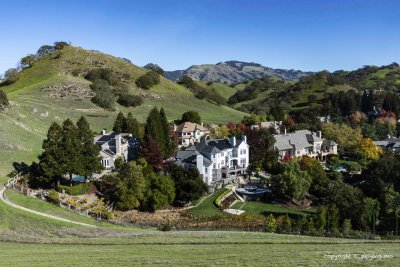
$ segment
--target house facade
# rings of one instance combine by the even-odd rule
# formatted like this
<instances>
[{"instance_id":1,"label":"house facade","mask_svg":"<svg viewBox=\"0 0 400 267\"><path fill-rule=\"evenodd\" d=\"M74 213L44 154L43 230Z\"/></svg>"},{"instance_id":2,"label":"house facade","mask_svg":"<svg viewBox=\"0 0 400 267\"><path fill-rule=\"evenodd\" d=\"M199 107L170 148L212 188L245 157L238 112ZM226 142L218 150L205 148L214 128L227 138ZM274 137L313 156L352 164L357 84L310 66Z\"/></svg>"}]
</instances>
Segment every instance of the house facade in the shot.
<instances>
[{"instance_id":1,"label":"house facade","mask_svg":"<svg viewBox=\"0 0 400 267\"><path fill-rule=\"evenodd\" d=\"M243 136L239 139L233 137L228 139L203 140L200 142L187 148L186 150L178 151L176 158L176 163L187 168L191 166L196 167L203 178L204 182L208 185L213 187L217 182L235 175L245 173L249 165L249 147L246 136Z\"/></svg>"},{"instance_id":2,"label":"house facade","mask_svg":"<svg viewBox=\"0 0 400 267\"><path fill-rule=\"evenodd\" d=\"M94 136L94 143L100 147L100 153L102 166L107 170L113 170L115 167L115 161L118 157L122 157L124 161L128 161L133 157L135 152L139 145L138 140L130 134L126 133L120 133L112 131L107 133L104 129L100 135Z\"/></svg>"},{"instance_id":3,"label":"house facade","mask_svg":"<svg viewBox=\"0 0 400 267\"><path fill-rule=\"evenodd\" d=\"M320 160L325 160L326 155L333 154L337 154L337 144L333 141L322 138L321 132L312 132L308 130L301 130L289 133L274 135L276 141L274 147L274 149L278 151L279 159L282 160L286 157L296 157L307 156L316 158Z\"/></svg>"},{"instance_id":4,"label":"house facade","mask_svg":"<svg viewBox=\"0 0 400 267\"><path fill-rule=\"evenodd\" d=\"M268 129L272 128L278 134L280 133L280 129L282 124L282 121L268 121L264 122L260 122L260 123L256 125L252 125L251 128L252 129Z\"/></svg>"},{"instance_id":5,"label":"house facade","mask_svg":"<svg viewBox=\"0 0 400 267\"><path fill-rule=\"evenodd\" d=\"M187 147L195 144L196 143L200 142L201 138L204 136L208 135L210 132L207 128L202 125L190 122L185 122L177 126L175 124L174 127L174 131L179 141L179 146L182 147Z\"/></svg>"}]
</instances>

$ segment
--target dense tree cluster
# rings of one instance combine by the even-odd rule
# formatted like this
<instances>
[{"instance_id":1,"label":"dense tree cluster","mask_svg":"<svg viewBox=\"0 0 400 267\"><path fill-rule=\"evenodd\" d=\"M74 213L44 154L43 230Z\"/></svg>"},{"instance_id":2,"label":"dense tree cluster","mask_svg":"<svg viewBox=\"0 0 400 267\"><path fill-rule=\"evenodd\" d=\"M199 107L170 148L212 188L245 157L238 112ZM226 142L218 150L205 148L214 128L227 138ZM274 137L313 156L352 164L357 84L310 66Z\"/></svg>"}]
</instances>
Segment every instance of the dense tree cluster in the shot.
<instances>
[{"instance_id":1,"label":"dense tree cluster","mask_svg":"<svg viewBox=\"0 0 400 267\"><path fill-rule=\"evenodd\" d=\"M188 111L183 113L180 121L179 122L179 123L190 122L194 123L201 124L201 117L198 112L194 111Z\"/></svg>"},{"instance_id":2,"label":"dense tree cluster","mask_svg":"<svg viewBox=\"0 0 400 267\"><path fill-rule=\"evenodd\" d=\"M54 121L48 130L47 137L42 144L43 152L39 157L39 164L37 167L36 174L30 176L30 184L35 187L40 186L49 187L56 182L58 183L63 177L67 177L71 180L73 174L87 177L102 170L101 161L99 154L99 147L93 143L93 133L90 129L89 125L85 118L81 117L76 125L69 119L65 120L61 126Z\"/></svg>"},{"instance_id":3,"label":"dense tree cluster","mask_svg":"<svg viewBox=\"0 0 400 267\"><path fill-rule=\"evenodd\" d=\"M176 194L174 201L176 205L180 205L188 203L198 199L205 193L207 192L207 185L203 181L197 169L194 167L187 169L183 168L172 163L167 170L168 174L173 178L175 184Z\"/></svg>"},{"instance_id":4,"label":"dense tree cluster","mask_svg":"<svg viewBox=\"0 0 400 267\"><path fill-rule=\"evenodd\" d=\"M133 107L140 106L143 102L142 97L135 95L129 94L129 87L126 83L122 82L129 79L129 75L120 74L110 69L98 68L100 69L94 69L88 72L85 76L86 80L92 81L91 88L96 94L92 99L92 102L100 107L111 110L113 110L115 105L115 100L121 105L128 107Z\"/></svg>"}]
</instances>

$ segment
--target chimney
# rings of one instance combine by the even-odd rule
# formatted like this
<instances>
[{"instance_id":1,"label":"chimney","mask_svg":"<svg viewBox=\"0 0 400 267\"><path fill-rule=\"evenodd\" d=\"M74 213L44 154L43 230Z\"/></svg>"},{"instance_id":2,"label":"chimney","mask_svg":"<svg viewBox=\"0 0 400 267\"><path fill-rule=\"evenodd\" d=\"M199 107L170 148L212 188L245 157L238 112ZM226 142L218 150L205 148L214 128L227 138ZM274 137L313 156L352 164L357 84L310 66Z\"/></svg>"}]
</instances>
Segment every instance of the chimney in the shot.
<instances>
[{"instance_id":1,"label":"chimney","mask_svg":"<svg viewBox=\"0 0 400 267\"><path fill-rule=\"evenodd\" d=\"M204 126L202 121L201 124L202 128Z\"/></svg>"},{"instance_id":2,"label":"chimney","mask_svg":"<svg viewBox=\"0 0 400 267\"><path fill-rule=\"evenodd\" d=\"M101 135L106 135L107 134L106 129L104 129L101 131Z\"/></svg>"},{"instance_id":3,"label":"chimney","mask_svg":"<svg viewBox=\"0 0 400 267\"><path fill-rule=\"evenodd\" d=\"M317 137L322 138L322 132L321 131L317 131Z\"/></svg>"},{"instance_id":4,"label":"chimney","mask_svg":"<svg viewBox=\"0 0 400 267\"><path fill-rule=\"evenodd\" d=\"M247 143L247 136L245 135L244 134L241 138L241 140L245 143Z\"/></svg>"},{"instance_id":5,"label":"chimney","mask_svg":"<svg viewBox=\"0 0 400 267\"><path fill-rule=\"evenodd\" d=\"M284 129L284 133L286 136L287 132L286 128L284 128Z\"/></svg>"},{"instance_id":6,"label":"chimney","mask_svg":"<svg viewBox=\"0 0 400 267\"><path fill-rule=\"evenodd\" d=\"M173 131L176 132L177 126L174 122L173 127Z\"/></svg>"},{"instance_id":7,"label":"chimney","mask_svg":"<svg viewBox=\"0 0 400 267\"><path fill-rule=\"evenodd\" d=\"M203 155L199 154L198 156L197 154L196 161L196 166L200 173L201 174L203 174Z\"/></svg>"},{"instance_id":8,"label":"chimney","mask_svg":"<svg viewBox=\"0 0 400 267\"><path fill-rule=\"evenodd\" d=\"M116 155L122 155L122 140L121 140L122 138L120 134L118 134L115 136L116 150Z\"/></svg>"},{"instance_id":9,"label":"chimney","mask_svg":"<svg viewBox=\"0 0 400 267\"><path fill-rule=\"evenodd\" d=\"M230 143L234 148L236 145L236 137L234 136L233 135L230 139Z\"/></svg>"}]
</instances>

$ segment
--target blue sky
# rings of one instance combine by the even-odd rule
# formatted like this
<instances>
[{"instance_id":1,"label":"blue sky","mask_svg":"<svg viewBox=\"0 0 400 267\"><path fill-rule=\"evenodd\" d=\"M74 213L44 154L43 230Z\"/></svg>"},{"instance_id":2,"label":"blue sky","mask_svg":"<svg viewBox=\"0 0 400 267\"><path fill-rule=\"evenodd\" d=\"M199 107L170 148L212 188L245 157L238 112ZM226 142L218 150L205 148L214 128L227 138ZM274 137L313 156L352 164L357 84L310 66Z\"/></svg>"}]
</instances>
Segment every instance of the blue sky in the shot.
<instances>
[{"instance_id":1,"label":"blue sky","mask_svg":"<svg viewBox=\"0 0 400 267\"><path fill-rule=\"evenodd\" d=\"M43 44L50 44L57 40L70 41L74 45L97 50L121 57L130 58L136 65L144 65L149 62L157 63L166 70L184 69L194 64L213 63L229 60L251 61L275 68L290 68L315 71L320 70L355 69L367 64L382 65L400 61L400 1L378 0L340 0L335 1L311 0L229 0L134 1L122 0L41 0L0 0L1 15L0 20L1 29L0 48L0 73L16 65L22 56L34 52Z\"/></svg>"}]
</instances>

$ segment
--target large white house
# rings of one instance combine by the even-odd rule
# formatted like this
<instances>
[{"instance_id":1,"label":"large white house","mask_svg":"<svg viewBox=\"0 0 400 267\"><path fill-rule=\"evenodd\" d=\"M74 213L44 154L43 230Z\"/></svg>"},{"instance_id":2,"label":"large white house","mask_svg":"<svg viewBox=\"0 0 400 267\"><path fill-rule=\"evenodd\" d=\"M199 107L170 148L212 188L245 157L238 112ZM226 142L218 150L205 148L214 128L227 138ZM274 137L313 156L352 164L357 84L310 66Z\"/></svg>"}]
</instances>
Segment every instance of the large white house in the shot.
<instances>
[{"instance_id":1,"label":"large white house","mask_svg":"<svg viewBox=\"0 0 400 267\"><path fill-rule=\"evenodd\" d=\"M100 155L102 158L101 162L103 167L107 170L113 170L115 167L114 161L121 156L124 161L128 161L133 155L138 146L138 142L136 138L132 137L132 135L127 133L118 133L113 131L107 133L104 129L100 135L94 136L94 143L100 147Z\"/></svg>"},{"instance_id":2,"label":"large white house","mask_svg":"<svg viewBox=\"0 0 400 267\"><path fill-rule=\"evenodd\" d=\"M186 149L187 150L178 151L176 158L177 164L187 168L191 166L196 167L202 176L204 181L207 185L211 186L225 178L228 178L232 175L242 174L245 173L249 165L249 147L246 136L243 136L239 139L234 137L227 139L204 140Z\"/></svg>"},{"instance_id":3,"label":"large white house","mask_svg":"<svg viewBox=\"0 0 400 267\"><path fill-rule=\"evenodd\" d=\"M314 157L320 160L325 160L326 155L333 154L337 154L337 144L333 141L322 138L321 132L314 132L307 130L301 130L289 133L274 135L276 141L274 147L278 151L279 157L281 160L287 157L298 157L306 155L310 157Z\"/></svg>"},{"instance_id":4,"label":"large white house","mask_svg":"<svg viewBox=\"0 0 400 267\"><path fill-rule=\"evenodd\" d=\"M190 122L185 122L177 126L175 124L174 127L174 131L178 138L179 142L179 146L187 147L196 143L200 142L201 138L206 135L210 133L210 131L202 125Z\"/></svg>"}]
</instances>

